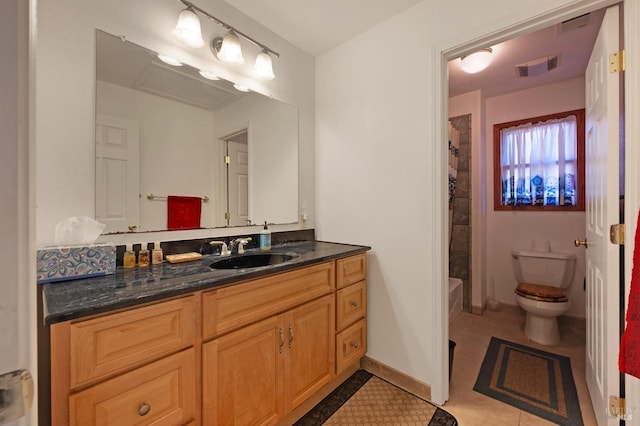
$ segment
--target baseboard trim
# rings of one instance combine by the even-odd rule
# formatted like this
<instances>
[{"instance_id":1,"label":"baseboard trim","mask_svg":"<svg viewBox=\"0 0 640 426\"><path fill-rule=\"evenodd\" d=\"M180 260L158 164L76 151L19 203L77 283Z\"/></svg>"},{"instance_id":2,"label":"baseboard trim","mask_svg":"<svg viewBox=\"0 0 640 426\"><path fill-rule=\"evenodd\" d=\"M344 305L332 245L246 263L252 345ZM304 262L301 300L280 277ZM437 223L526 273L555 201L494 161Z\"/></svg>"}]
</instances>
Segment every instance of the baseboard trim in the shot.
<instances>
[{"instance_id":1,"label":"baseboard trim","mask_svg":"<svg viewBox=\"0 0 640 426\"><path fill-rule=\"evenodd\" d=\"M431 389L429 385L403 373L367 356L361 359L361 368L389 382L398 387L423 399L430 401L431 399Z\"/></svg>"}]
</instances>

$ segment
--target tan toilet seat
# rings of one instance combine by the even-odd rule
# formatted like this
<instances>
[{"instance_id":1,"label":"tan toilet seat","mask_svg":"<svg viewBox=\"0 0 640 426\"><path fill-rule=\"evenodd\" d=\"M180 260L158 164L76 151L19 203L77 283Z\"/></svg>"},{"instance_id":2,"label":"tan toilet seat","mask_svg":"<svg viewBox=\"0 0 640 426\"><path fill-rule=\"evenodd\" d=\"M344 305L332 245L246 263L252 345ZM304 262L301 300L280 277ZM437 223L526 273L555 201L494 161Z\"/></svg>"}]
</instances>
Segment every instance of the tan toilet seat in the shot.
<instances>
[{"instance_id":1,"label":"tan toilet seat","mask_svg":"<svg viewBox=\"0 0 640 426\"><path fill-rule=\"evenodd\" d=\"M558 302L566 302L568 298L564 290L556 287L538 284L526 283L520 283L515 290L516 294L526 298L539 301L560 303Z\"/></svg>"}]
</instances>

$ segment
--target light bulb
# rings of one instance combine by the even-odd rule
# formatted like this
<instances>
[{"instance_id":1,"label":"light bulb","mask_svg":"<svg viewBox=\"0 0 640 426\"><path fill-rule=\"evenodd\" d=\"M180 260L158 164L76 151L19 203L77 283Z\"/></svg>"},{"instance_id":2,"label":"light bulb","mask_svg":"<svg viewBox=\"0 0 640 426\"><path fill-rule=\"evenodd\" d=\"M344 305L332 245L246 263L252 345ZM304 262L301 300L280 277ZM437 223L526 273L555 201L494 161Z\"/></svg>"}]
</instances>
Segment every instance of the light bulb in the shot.
<instances>
[{"instance_id":1,"label":"light bulb","mask_svg":"<svg viewBox=\"0 0 640 426\"><path fill-rule=\"evenodd\" d=\"M269 54L265 48L257 56L255 62L253 72L256 77L262 79L267 80L271 80L275 78L272 65L272 60Z\"/></svg>"},{"instance_id":2,"label":"light bulb","mask_svg":"<svg viewBox=\"0 0 640 426\"><path fill-rule=\"evenodd\" d=\"M239 38L233 31L229 31L223 38L221 46L217 56L219 60L232 64L238 65L242 65L244 62Z\"/></svg>"},{"instance_id":3,"label":"light bulb","mask_svg":"<svg viewBox=\"0 0 640 426\"><path fill-rule=\"evenodd\" d=\"M241 85L237 83L236 83L232 85L234 86L232 87L236 88L236 90L243 92L248 92L251 90L245 86Z\"/></svg>"},{"instance_id":4,"label":"light bulb","mask_svg":"<svg viewBox=\"0 0 640 426\"><path fill-rule=\"evenodd\" d=\"M163 62L173 66L180 66L184 65L181 62L174 58L166 55L160 54L156 56Z\"/></svg>"},{"instance_id":5,"label":"light bulb","mask_svg":"<svg viewBox=\"0 0 640 426\"><path fill-rule=\"evenodd\" d=\"M199 19L195 12L192 9L188 8L181 11L176 27L173 31L174 36L179 40L191 47L198 48L204 46L204 41L202 37L200 23Z\"/></svg>"},{"instance_id":6,"label":"light bulb","mask_svg":"<svg viewBox=\"0 0 640 426\"><path fill-rule=\"evenodd\" d=\"M199 74L203 77L210 80L218 80L220 79L216 74L211 71L207 70L199 70Z\"/></svg>"}]
</instances>

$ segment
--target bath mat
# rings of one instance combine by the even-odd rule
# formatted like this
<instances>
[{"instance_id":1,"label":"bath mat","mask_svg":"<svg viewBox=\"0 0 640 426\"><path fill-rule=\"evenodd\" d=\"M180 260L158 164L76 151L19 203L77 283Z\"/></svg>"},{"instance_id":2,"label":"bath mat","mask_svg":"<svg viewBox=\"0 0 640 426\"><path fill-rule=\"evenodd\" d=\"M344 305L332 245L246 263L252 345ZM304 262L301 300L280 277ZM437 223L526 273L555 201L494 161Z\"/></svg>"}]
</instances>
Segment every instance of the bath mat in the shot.
<instances>
[{"instance_id":1,"label":"bath mat","mask_svg":"<svg viewBox=\"0 0 640 426\"><path fill-rule=\"evenodd\" d=\"M358 370L348 379L297 422L295 426L337 425L341 426L358 425L382 425L407 424L431 426L458 426L455 418L447 412L391 384L364 370Z\"/></svg>"},{"instance_id":2,"label":"bath mat","mask_svg":"<svg viewBox=\"0 0 640 426\"><path fill-rule=\"evenodd\" d=\"M560 425L582 426L583 422L576 389L571 369L570 358L492 337L473 390Z\"/></svg>"}]
</instances>

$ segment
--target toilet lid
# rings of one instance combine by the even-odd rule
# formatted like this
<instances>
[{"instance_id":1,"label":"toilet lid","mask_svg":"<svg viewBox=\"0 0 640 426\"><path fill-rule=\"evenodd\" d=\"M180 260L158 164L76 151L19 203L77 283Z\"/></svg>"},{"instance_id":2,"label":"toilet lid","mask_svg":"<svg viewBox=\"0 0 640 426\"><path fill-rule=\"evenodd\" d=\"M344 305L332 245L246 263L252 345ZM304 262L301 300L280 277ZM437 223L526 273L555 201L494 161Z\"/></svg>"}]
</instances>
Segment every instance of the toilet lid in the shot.
<instances>
[{"instance_id":1,"label":"toilet lid","mask_svg":"<svg viewBox=\"0 0 640 426\"><path fill-rule=\"evenodd\" d=\"M568 300L566 293L561 289L556 287L538 284L526 283L520 283L516 289L516 293L521 296L531 299L536 300L550 302L564 302Z\"/></svg>"}]
</instances>

